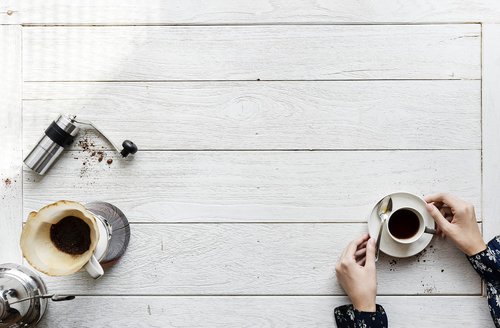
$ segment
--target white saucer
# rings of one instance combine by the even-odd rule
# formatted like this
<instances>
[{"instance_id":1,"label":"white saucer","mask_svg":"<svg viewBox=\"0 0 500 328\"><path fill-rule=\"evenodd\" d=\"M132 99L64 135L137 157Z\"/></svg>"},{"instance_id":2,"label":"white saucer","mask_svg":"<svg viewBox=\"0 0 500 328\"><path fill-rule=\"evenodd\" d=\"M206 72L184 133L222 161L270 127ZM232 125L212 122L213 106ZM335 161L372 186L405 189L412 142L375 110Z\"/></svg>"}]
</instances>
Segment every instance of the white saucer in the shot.
<instances>
[{"instance_id":1,"label":"white saucer","mask_svg":"<svg viewBox=\"0 0 500 328\"><path fill-rule=\"evenodd\" d=\"M402 244L395 241L388 235L385 224L381 237L380 251L388 255L399 258L411 257L417 254L426 248L433 238L433 234L424 233L420 239L410 244ZM422 216L426 227L434 229L435 223L433 219L426 209L426 202L418 196L404 192L399 192L390 194L393 204L393 211L403 207L408 207L413 208L419 212ZM368 230L371 237L376 238L378 234L378 230L380 225L380 219L377 212L378 208L378 202L372 210L368 218Z\"/></svg>"}]
</instances>

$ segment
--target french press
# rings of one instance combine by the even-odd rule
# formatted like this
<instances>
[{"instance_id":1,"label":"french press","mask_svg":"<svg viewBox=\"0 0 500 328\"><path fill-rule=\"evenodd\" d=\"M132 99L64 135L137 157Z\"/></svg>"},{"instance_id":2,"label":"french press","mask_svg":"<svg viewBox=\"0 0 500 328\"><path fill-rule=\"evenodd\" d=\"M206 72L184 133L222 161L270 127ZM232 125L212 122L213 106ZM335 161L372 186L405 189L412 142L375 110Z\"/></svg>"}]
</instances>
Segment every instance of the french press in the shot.
<instances>
[{"instance_id":1,"label":"french press","mask_svg":"<svg viewBox=\"0 0 500 328\"><path fill-rule=\"evenodd\" d=\"M61 154L65 147L72 144L80 129L75 123L90 126L98 132L124 157L137 152L138 148L132 141L128 140L123 141L121 150L108 138L104 134L93 122L87 121L77 120L76 115L62 114L56 120L51 123L40 140L23 161L30 169L43 176L47 171L55 162Z\"/></svg>"},{"instance_id":2,"label":"french press","mask_svg":"<svg viewBox=\"0 0 500 328\"><path fill-rule=\"evenodd\" d=\"M42 319L47 307L47 299L54 301L60 301L71 300L76 297L68 295L68 296L53 294L47 294L47 289L45 284L41 278L33 271L23 266L15 264L8 263L6 264L0 264L0 328L10 328L33 327Z\"/></svg>"}]
</instances>

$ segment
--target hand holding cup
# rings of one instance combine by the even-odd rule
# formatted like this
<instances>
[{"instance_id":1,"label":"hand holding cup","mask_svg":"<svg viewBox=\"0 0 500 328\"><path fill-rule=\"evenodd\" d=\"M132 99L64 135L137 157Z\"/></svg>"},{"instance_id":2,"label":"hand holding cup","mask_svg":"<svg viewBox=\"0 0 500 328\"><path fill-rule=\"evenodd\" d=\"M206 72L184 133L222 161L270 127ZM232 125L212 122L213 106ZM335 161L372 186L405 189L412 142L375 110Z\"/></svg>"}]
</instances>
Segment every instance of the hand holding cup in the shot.
<instances>
[{"instance_id":1,"label":"hand holding cup","mask_svg":"<svg viewBox=\"0 0 500 328\"><path fill-rule=\"evenodd\" d=\"M441 234L451 239L460 250L469 256L476 254L486 249L486 245L483 240L482 236L477 223L473 205L451 195L444 193L440 193L431 195L425 197L427 209L435 221Z\"/></svg>"}]
</instances>

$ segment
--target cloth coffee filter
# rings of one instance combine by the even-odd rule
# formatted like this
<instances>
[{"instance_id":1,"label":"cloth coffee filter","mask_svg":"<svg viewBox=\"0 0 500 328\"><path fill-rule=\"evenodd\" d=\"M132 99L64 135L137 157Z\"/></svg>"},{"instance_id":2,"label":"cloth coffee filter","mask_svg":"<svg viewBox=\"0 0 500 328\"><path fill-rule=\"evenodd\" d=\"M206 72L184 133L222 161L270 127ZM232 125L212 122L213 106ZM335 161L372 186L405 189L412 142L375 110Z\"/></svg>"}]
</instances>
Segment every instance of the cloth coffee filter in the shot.
<instances>
[{"instance_id":1,"label":"cloth coffee filter","mask_svg":"<svg viewBox=\"0 0 500 328\"><path fill-rule=\"evenodd\" d=\"M39 271L51 276L59 276L72 274L80 270L90 259L96 247L99 236L96 220L92 214L79 203L71 201L62 200L46 206L42 208L37 212L31 212L23 228L20 243L23 255L32 267ZM77 217L84 221L90 228L90 245L89 250L79 255L72 255L61 251L55 246L51 240L50 233L51 226L67 216L72 216Z\"/></svg>"}]
</instances>

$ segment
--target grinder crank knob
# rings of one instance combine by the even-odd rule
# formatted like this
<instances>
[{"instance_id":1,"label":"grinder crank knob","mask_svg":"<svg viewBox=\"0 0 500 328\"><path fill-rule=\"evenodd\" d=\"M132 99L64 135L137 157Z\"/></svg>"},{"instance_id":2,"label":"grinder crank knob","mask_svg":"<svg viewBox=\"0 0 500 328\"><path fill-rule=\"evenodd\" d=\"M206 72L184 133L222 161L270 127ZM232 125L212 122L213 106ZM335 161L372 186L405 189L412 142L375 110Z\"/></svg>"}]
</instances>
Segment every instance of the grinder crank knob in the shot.
<instances>
[{"instance_id":1,"label":"grinder crank knob","mask_svg":"<svg viewBox=\"0 0 500 328\"><path fill-rule=\"evenodd\" d=\"M124 142L123 140L122 146L123 148L120 153L123 157L127 157L130 154L134 154L138 151L138 147L133 142L129 140L125 140Z\"/></svg>"}]
</instances>

